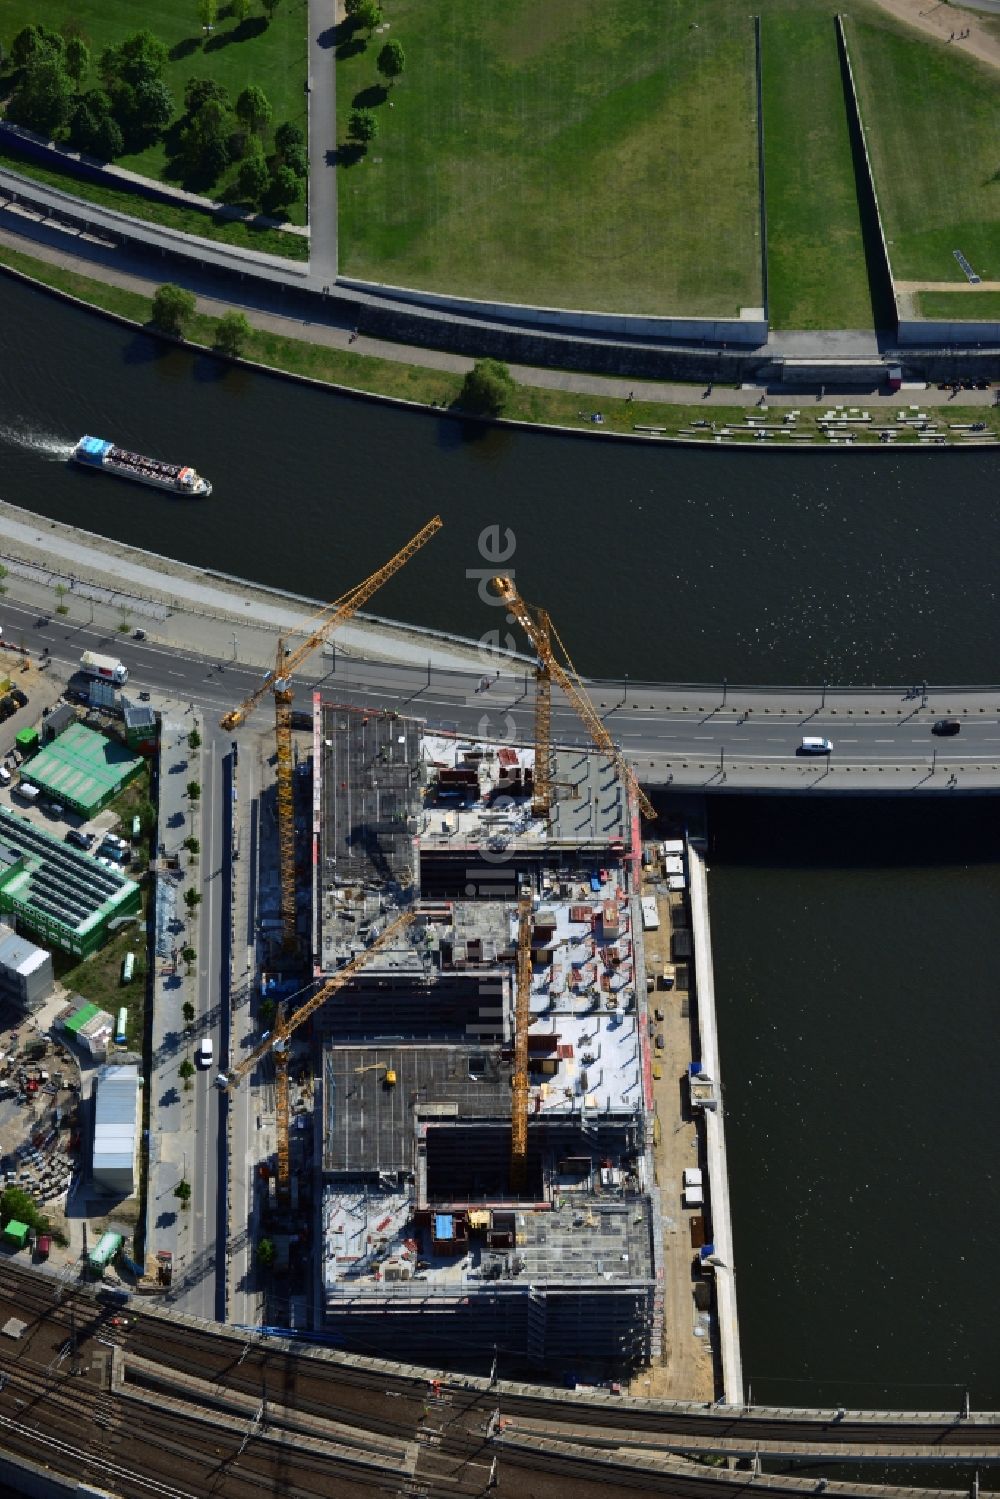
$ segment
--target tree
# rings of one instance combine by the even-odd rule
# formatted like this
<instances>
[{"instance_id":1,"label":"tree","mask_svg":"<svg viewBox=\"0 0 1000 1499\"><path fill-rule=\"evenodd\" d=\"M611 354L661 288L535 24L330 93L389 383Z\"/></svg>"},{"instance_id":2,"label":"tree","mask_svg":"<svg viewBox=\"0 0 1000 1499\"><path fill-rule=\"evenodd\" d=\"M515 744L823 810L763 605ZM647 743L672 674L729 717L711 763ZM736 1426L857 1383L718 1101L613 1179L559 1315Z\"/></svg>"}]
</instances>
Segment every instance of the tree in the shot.
<instances>
[{"instance_id":1,"label":"tree","mask_svg":"<svg viewBox=\"0 0 1000 1499\"><path fill-rule=\"evenodd\" d=\"M68 614L68 607L65 602L65 598L68 591L67 586L60 582L54 585L54 591L57 597L58 601L56 608L57 613L63 615Z\"/></svg>"},{"instance_id":2,"label":"tree","mask_svg":"<svg viewBox=\"0 0 1000 1499\"><path fill-rule=\"evenodd\" d=\"M229 311L220 318L216 326L215 345L222 352L232 357L237 357L242 353L251 332L251 327L245 315L236 311Z\"/></svg>"},{"instance_id":3,"label":"tree","mask_svg":"<svg viewBox=\"0 0 1000 1499\"><path fill-rule=\"evenodd\" d=\"M190 853L192 857L197 857L200 852L200 840L192 834L183 840L183 847Z\"/></svg>"},{"instance_id":4,"label":"tree","mask_svg":"<svg viewBox=\"0 0 1000 1499\"><path fill-rule=\"evenodd\" d=\"M192 1194L192 1190L190 1184L185 1178L178 1182L173 1190L173 1195L179 1199L183 1208L187 1208Z\"/></svg>"},{"instance_id":5,"label":"tree","mask_svg":"<svg viewBox=\"0 0 1000 1499\"><path fill-rule=\"evenodd\" d=\"M178 1073L184 1083L185 1091L189 1090L190 1086L190 1080L194 1075L196 1070L190 1058L185 1058L181 1063L178 1069Z\"/></svg>"},{"instance_id":6,"label":"tree","mask_svg":"<svg viewBox=\"0 0 1000 1499\"><path fill-rule=\"evenodd\" d=\"M230 9L231 13L237 22L241 24L246 21L249 17L251 5L251 0L231 0Z\"/></svg>"},{"instance_id":7,"label":"tree","mask_svg":"<svg viewBox=\"0 0 1000 1499\"><path fill-rule=\"evenodd\" d=\"M237 117L249 131L259 134L272 118L272 106L263 92L257 85L250 85L241 92L236 101L235 112Z\"/></svg>"},{"instance_id":8,"label":"tree","mask_svg":"<svg viewBox=\"0 0 1000 1499\"><path fill-rule=\"evenodd\" d=\"M405 62L405 56L403 47L397 39L386 42L379 52L376 65L378 70L390 84L403 73Z\"/></svg>"},{"instance_id":9,"label":"tree","mask_svg":"<svg viewBox=\"0 0 1000 1499\"><path fill-rule=\"evenodd\" d=\"M200 893L192 888L190 888L185 892L184 901L190 913L193 913L196 907L201 903L202 897Z\"/></svg>"},{"instance_id":10,"label":"tree","mask_svg":"<svg viewBox=\"0 0 1000 1499\"><path fill-rule=\"evenodd\" d=\"M153 298L152 307L152 319L155 325L163 331L181 336L195 311L196 299L193 293L170 283L166 283L158 288Z\"/></svg>"},{"instance_id":11,"label":"tree","mask_svg":"<svg viewBox=\"0 0 1000 1499\"><path fill-rule=\"evenodd\" d=\"M345 0L345 11L347 16L354 21L357 26L368 31L370 36L382 22L383 14L379 0Z\"/></svg>"},{"instance_id":12,"label":"tree","mask_svg":"<svg viewBox=\"0 0 1000 1499\"><path fill-rule=\"evenodd\" d=\"M270 1238L264 1237L259 1240L256 1247L256 1262L263 1269L269 1269L274 1265L277 1253L275 1244Z\"/></svg>"},{"instance_id":13,"label":"tree","mask_svg":"<svg viewBox=\"0 0 1000 1499\"><path fill-rule=\"evenodd\" d=\"M91 54L89 48L80 36L73 36L66 42L65 51L65 69L79 90L90 68L91 62Z\"/></svg>"},{"instance_id":14,"label":"tree","mask_svg":"<svg viewBox=\"0 0 1000 1499\"><path fill-rule=\"evenodd\" d=\"M192 751L196 751L201 747L202 739L197 727L194 727L189 733L187 738L188 748Z\"/></svg>"},{"instance_id":15,"label":"tree","mask_svg":"<svg viewBox=\"0 0 1000 1499\"><path fill-rule=\"evenodd\" d=\"M303 191L301 179L287 166L278 166L271 173L267 196L268 203L272 208L285 207L300 200Z\"/></svg>"},{"instance_id":16,"label":"tree","mask_svg":"<svg viewBox=\"0 0 1000 1499\"><path fill-rule=\"evenodd\" d=\"M101 161L110 161L124 152L124 139L122 131L114 119L109 115L99 121L92 141L91 150Z\"/></svg>"},{"instance_id":17,"label":"tree","mask_svg":"<svg viewBox=\"0 0 1000 1499\"><path fill-rule=\"evenodd\" d=\"M278 6L279 0L262 0L262 7L269 23L273 18L274 13Z\"/></svg>"},{"instance_id":18,"label":"tree","mask_svg":"<svg viewBox=\"0 0 1000 1499\"><path fill-rule=\"evenodd\" d=\"M186 967L189 973L192 965L195 961L197 956L196 950L190 945L185 945L181 950L180 956ZM185 1002L184 1008L184 1018L190 1023L194 1018L194 1009L190 1002ZM190 1009L191 1011L190 1017L186 1012Z\"/></svg>"},{"instance_id":19,"label":"tree","mask_svg":"<svg viewBox=\"0 0 1000 1499\"><path fill-rule=\"evenodd\" d=\"M217 0L198 0L198 13L201 26L206 32L212 29L216 23L218 11Z\"/></svg>"},{"instance_id":20,"label":"tree","mask_svg":"<svg viewBox=\"0 0 1000 1499\"><path fill-rule=\"evenodd\" d=\"M229 139L232 127L232 113L225 89L219 94L212 94L205 97L202 102L194 102L190 108L188 119L181 131L180 141L181 155L189 175L211 183L226 169L231 159Z\"/></svg>"},{"instance_id":21,"label":"tree","mask_svg":"<svg viewBox=\"0 0 1000 1499\"><path fill-rule=\"evenodd\" d=\"M74 86L62 63L61 56L43 54L30 63L23 71L9 101L7 114L10 119L41 134L52 136L67 122L73 105Z\"/></svg>"},{"instance_id":22,"label":"tree","mask_svg":"<svg viewBox=\"0 0 1000 1499\"><path fill-rule=\"evenodd\" d=\"M187 783L186 792L189 798L193 803L198 801L201 796L201 784L196 780L192 780Z\"/></svg>"},{"instance_id":23,"label":"tree","mask_svg":"<svg viewBox=\"0 0 1000 1499\"><path fill-rule=\"evenodd\" d=\"M210 103L217 103L227 112L231 111L232 103L229 93L224 85L211 78L190 78L185 86L184 95L185 110L193 116Z\"/></svg>"},{"instance_id":24,"label":"tree","mask_svg":"<svg viewBox=\"0 0 1000 1499\"><path fill-rule=\"evenodd\" d=\"M352 139L360 143L367 143L372 141L378 136L378 119L372 111L367 109L354 109L349 116L349 133Z\"/></svg>"},{"instance_id":25,"label":"tree","mask_svg":"<svg viewBox=\"0 0 1000 1499\"><path fill-rule=\"evenodd\" d=\"M266 1028L270 1026L275 1017L277 1008L276 1001L270 997L265 997L260 1000L258 1008L258 1018L262 1028Z\"/></svg>"},{"instance_id":26,"label":"tree","mask_svg":"<svg viewBox=\"0 0 1000 1499\"><path fill-rule=\"evenodd\" d=\"M298 126L291 122L284 122L277 129L275 133L275 145L279 153L284 156L291 148L305 148L305 139L303 131Z\"/></svg>"},{"instance_id":27,"label":"tree","mask_svg":"<svg viewBox=\"0 0 1000 1499\"><path fill-rule=\"evenodd\" d=\"M64 45L62 37L40 25L28 24L15 36L11 45L10 59L15 68L22 69L45 57L62 57Z\"/></svg>"},{"instance_id":28,"label":"tree","mask_svg":"<svg viewBox=\"0 0 1000 1499\"><path fill-rule=\"evenodd\" d=\"M476 362L472 370L468 372L463 383L460 399L462 407L478 414L497 416L503 410L514 390L514 382L505 363L491 359L484 359Z\"/></svg>"},{"instance_id":29,"label":"tree","mask_svg":"<svg viewBox=\"0 0 1000 1499\"><path fill-rule=\"evenodd\" d=\"M187 1026L191 1026L195 1018L195 1005L190 1001L185 1001L182 1006L182 1016ZM194 950L185 948L181 955L183 959L187 951L193 951Z\"/></svg>"},{"instance_id":30,"label":"tree","mask_svg":"<svg viewBox=\"0 0 1000 1499\"><path fill-rule=\"evenodd\" d=\"M175 109L174 98L168 86L159 78L148 78L135 85L133 93L134 133L139 136L158 136L172 120Z\"/></svg>"},{"instance_id":31,"label":"tree","mask_svg":"<svg viewBox=\"0 0 1000 1499\"><path fill-rule=\"evenodd\" d=\"M169 59L169 53L166 45L148 30L141 30L118 45L106 48L99 58L98 69L102 80L107 84L114 79L121 79L134 88L144 81L161 78Z\"/></svg>"},{"instance_id":32,"label":"tree","mask_svg":"<svg viewBox=\"0 0 1000 1499\"><path fill-rule=\"evenodd\" d=\"M283 164L294 173L296 177L303 178L307 175L308 165L306 153L302 146L292 146L282 153Z\"/></svg>"},{"instance_id":33,"label":"tree","mask_svg":"<svg viewBox=\"0 0 1000 1499\"><path fill-rule=\"evenodd\" d=\"M267 191L270 177L262 145L255 135L248 140L246 155L240 166L237 181L241 195L255 205L259 203Z\"/></svg>"},{"instance_id":34,"label":"tree","mask_svg":"<svg viewBox=\"0 0 1000 1499\"><path fill-rule=\"evenodd\" d=\"M7 590L5 580L8 575L8 569L0 563L0 594L4 594Z\"/></svg>"}]
</instances>

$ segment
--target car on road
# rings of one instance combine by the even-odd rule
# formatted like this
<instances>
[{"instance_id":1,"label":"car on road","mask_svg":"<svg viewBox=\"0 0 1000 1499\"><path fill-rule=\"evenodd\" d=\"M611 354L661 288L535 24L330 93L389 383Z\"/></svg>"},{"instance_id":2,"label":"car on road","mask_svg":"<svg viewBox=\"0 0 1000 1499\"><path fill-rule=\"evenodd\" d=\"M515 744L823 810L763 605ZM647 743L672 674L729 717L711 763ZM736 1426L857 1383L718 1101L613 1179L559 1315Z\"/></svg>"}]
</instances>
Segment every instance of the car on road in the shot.
<instances>
[{"instance_id":1,"label":"car on road","mask_svg":"<svg viewBox=\"0 0 1000 1499\"><path fill-rule=\"evenodd\" d=\"M133 633L133 638L138 641L144 641L147 639L145 630L141 629L136 629Z\"/></svg>"},{"instance_id":2,"label":"car on road","mask_svg":"<svg viewBox=\"0 0 1000 1499\"><path fill-rule=\"evenodd\" d=\"M813 736L803 736L800 743L797 753L805 755L829 755L833 749L833 743L829 739Z\"/></svg>"},{"instance_id":3,"label":"car on road","mask_svg":"<svg viewBox=\"0 0 1000 1499\"><path fill-rule=\"evenodd\" d=\"M196 1053L196 1059L199 1066L207 1067L212 1065L214 1054L214 1044L212 1038L207 1037L200 1040Z\"/></svg>"},{"instance_id":4,"label":"car on road","mask_svg":"<svg viewBox=\"0 0 1000 1499\"><path fill-rule=\"evenodd\" d=\"M662 1034L658 1034L655 1039L655 1046L657 1050L663 1050L665 1047L665 1041Z\"/></svg>"},{"instance_id":5,"label":"car on road","mask_svg":"<svg viewBox=\"0 0 1000 1499\"><path fill-rule=\"evenodd\" d=\"M956 718L944 718L935 722L932 729L934 735L945 737L953 736L959 734L961 730L961 721Z\"/></svg>"}]
</instances>

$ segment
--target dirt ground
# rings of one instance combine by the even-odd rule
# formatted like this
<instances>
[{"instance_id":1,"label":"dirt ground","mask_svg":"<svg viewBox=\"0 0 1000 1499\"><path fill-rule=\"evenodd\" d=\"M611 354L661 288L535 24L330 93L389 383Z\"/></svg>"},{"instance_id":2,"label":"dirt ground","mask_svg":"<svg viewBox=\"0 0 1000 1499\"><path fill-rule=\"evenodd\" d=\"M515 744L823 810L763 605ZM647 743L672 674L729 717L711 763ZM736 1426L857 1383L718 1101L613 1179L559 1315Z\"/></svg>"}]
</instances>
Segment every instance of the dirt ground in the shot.
<instances>
[{"instance_id":1,"label":"dirt ground","mask_svg":"<svg viewBox=\"0 0 1000 1499\"><path fill-rule=\"evenodd\" d=\"M896 18L962 51L995 68L1000 68L1000 40L975 12L928 0L874 0L880 8ZM962 32L968 32L968 36L960 37Z\"/></svg>"},{"instance_id":2,"label":"dirt ground","mask_svg":"<svg viewBox=\"0 0 1000 1499\"><path fill-rule=\"evenodd\" d=\"M663 1351L660 1363L640 1372L632 1383L632 1393L650 1398L709 1402L715 1398L713 1357L706 1315L695 1310L692 1267L696 1252L692 1249L690 1223L697 1213L682 1206L682 1174L684 1167L702 1164L698 1128L688 1106L685 1079L688 1063L693 1055L686 963L677 966L678 984L671 990L656 989L648 995L654 1038L663 1035L663 1049L654 1048L654 1106L658 1127L654 1141L654 1165L661 1198L665 1273ZM647 974L656 978L671 958L671 914L668 894L658 889L654 870L644 872L643 894L656 896L661 928L645 935Z\"/></svg>"}]
</instances>

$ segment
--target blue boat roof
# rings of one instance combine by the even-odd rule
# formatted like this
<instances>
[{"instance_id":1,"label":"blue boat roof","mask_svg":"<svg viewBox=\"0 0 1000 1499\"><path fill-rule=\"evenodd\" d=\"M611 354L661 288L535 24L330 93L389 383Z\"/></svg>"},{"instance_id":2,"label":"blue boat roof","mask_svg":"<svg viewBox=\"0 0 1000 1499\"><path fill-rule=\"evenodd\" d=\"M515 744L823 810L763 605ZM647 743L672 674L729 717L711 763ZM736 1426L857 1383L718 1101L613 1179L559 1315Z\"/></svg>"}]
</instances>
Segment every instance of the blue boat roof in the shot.
<instances>
[{"instance_id":1,"label":"blue boat roof","mask_svg":"<svg viewBox=\"0 0 1000 1499\"><path fill-rule=\"evenodd\" d=\"M85 434L78 443L78 448L84 452L95 457L102 458L113 446L112 442Z\"/></svg>"}]
</instances>

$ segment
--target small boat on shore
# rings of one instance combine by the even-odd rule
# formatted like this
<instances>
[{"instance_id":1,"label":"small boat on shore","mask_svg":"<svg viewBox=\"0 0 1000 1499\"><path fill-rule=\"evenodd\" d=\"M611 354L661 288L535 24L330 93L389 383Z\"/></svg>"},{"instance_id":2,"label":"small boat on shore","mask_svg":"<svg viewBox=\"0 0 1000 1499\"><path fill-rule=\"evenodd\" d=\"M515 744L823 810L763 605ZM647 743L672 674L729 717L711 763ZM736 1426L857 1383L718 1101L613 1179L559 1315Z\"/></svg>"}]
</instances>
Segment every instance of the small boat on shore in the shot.
<instances>
[{"instance_id":1,"label":"small boat on shore","mask_svg":"<svg viewBox=\"0 0 1000 1499\"><path fill-rule=\"evenodd\" d=\"M203 498L212 494L212 485L191 467L166 463L119 448L109 441L91 436L82 436L72 453L71 460L87 468L99 470L154 487L184 498Z\"/></svg>"}]
</instances>

